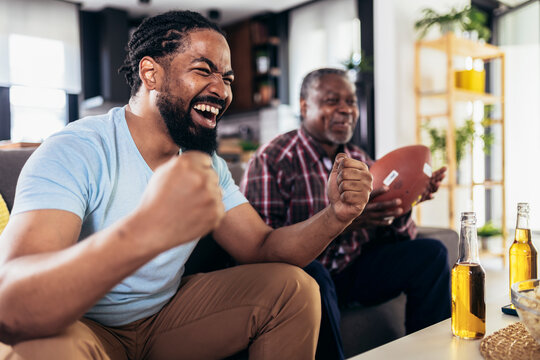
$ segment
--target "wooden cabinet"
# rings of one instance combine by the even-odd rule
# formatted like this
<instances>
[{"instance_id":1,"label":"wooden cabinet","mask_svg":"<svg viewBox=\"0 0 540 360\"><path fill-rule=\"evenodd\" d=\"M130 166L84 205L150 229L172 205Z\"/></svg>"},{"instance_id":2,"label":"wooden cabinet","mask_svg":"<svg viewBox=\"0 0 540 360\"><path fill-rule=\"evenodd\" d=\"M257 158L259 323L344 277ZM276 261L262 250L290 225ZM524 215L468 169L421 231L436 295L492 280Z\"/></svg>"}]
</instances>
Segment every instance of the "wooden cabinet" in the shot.
<instances>
[{"instance_id":1,"label":"wooden cabinet","mask_svg":"<svg viewBox=\"0 0 540 360\"><path fill-rule=\"evenodd\" d=\"M429 145L429 138L426 134L426 129L435 118L445 129L445 142L446 148L445 163L448 168L447 176L443 185L448 195L448 226L454 229L458 229L460 212L465 211L488 212L484 204L479 205L474 201L479 190L493 191L491 196L497 196L497 204L501 204L500 218L495 221L502 228L502 249L496 254L505 257L507 232L506 227L505 179L504 104L504 53L498 47L488 44L482 44L466 39L456 37L453 33L449 33L435 40L417 42L415 52L415 88L416 132L417 142ZM481 182L471 175L470 179L458 180L459 170L456 157L456 130L463 124L464 116L456 110L460 105L463 109L463 104L470 106L492 105L497 107L496 117L481 125L482 131L495 132L500 136L490 146L495 149L498 155L496 167L500 170L496 178L490 178L490 174L484 173ZM496 79L498 89L496 93L460 88L458 83L461 72L456 64L468 61L466 60L489 66L488 79ZM435 68L446 77L445 86L441 88L430 88L425 79L430 78L429 71L434 71L433 61L426 61L426 51L435 56L443 55L444 65ZM473 174L484 165L478 163L478 156L472 156L475 144L468 148L466 153L470 174ZM456 193L465 189L469 194L468 206L457 205ZM439 110L433 111L436 101L439 105ZM421 207L417 216L421 220ZM475 126L480 126L477 119Z\"/></svg>"},{"instance_id":2,"label":"wooden cabinet","mask_svg":"<svg viewBox=\"0 0 540 360\"><path fill-rule=\"evenodd\" d=\"M233 69L235 73L235 80L232 85L233 99L229 113L254 110L264 107L279 104L279 96L278 91L281 78L281 68L279 62L280 40L278 36L276 21L272 15L268 15L235 24L225 28L231 52L231 60Z\"/></svg>"}]
</instances>

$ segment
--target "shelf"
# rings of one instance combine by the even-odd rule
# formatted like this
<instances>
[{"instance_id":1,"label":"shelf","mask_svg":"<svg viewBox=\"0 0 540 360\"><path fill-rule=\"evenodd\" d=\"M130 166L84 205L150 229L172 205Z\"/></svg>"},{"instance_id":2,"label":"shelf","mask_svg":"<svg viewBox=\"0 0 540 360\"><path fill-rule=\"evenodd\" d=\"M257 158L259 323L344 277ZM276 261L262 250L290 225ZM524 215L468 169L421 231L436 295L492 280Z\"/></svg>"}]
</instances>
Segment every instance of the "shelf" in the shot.
<instances>
[{"instance_id":1,"label":"shelf","mask_svg":"<svg viewBox=\"0 0 540 360\"><path fill-rule=\"evenodd\" d=\"M483 182L474 182L473 181L472 186L483 186L487 188L490 188L503 185L503 182L499 180L500 181L492 180L487 180Z\"/></svg>"},{"instance_id":2,"label":"shelf","mask_svg":"<svg viewBox=\"0 0 540 360\"><path fill-rule=\"evenodd\" d=\"M428 120L428 121L434 118L448 117L448 113L434 113L432 114L420 114L419 117L423 119Z\"/></svg>"},{"instance_id":3,"label":"shelf","mask_svg":"<svg viewBox=\"0 0 540 360\"><path fill-rule=\"evenodd\" d=\"M254 48L265 48L269 46L278 46L280 45L280 41L279 37L274 36L270 36L272 37L269 37L265 40L261 42L255 43L253 44Z\"/></svg>"},{"instance_id":4,"label":"shelf","mask_svg":"<svg viewBox=\"0 0 540 360\"><path fill-rule=\"evenodd\" d=\"M279 101L283 78L280 66L280 53L282 44L278 35L282 33L281 27L283 26L279 16L272 14L260 16L231 25L225 28L228 35L228 40L231 51L231 61L235 66L235 80L232 85L232 92L236 96L228 111L229 114L254 111L267 106L273 106Z\"/></svg>"},{"instance_id":5,"label":"shelf","mask_svg":"<svg viewBox=\"0 0 540 360\"><path fill-rule=\"evenodd\" d=\"M486 188L493 188L499 186L503 186L503 183L500 181L486 181L484 182L463 183L452 184L454 188L468 189L472 186L482 186ZM443 183L439 186L442 188L448 188L450 184L446 183Z\"/></svg>"},{"instance_id":6,"label":"shelf","mask_svg":"<svg viewBox=\"0 0 540 360\"><path fill-rule=\"evenodd\" d=\"M475 101L479 100L486 104L497 104L502 102L502 96L493 95L488 93L481 93L468 90L461 89L455 88L453 94L454 92L454 101ZM429 92L421 92L417 94L421 97L425 97L435 99L439 99L446 100L449 94L445 91L431 91Z\"/></svg>"},{"instance_id":7,"label":"shelf","mask_svg":"<svg viewBox=\"0 0 540 360\"><path fill-rule=\"evenodd\" d=\"M505 101L504 79L505 57L504 52L494 45L484 44L467 39L457 38L452 32L438 39L417 42L415 49L415 64L414 75L416 126L416 138L418 143L425 141L424 124L437 118L444 118L447 128L456 129L456 123L464 119L465 115L461 112L456 110L457 103L480 101L485 105L500 105L500 114L498 119L492 120L488 126L495 125L504 127ZM501 208L500 215L496 215L502 224L506 224L505 175L505 150L504 131L501 131L502 137L501 142L492 146L498 146L502 155L500 160L494 160L500 162L501 174L501 179L487 179L483 181L478 181L468 178L462 184L457 181L458 167L455 153L445 153L448 175L441 187L447 191L448 215L448 226L457 230L459 207L464 206L462 201L468 193L468 203L481 208L486 202L476 201L480 189L497 189L489 195L494 199L500 198ZM494 68L490 75L500 79L500 91L495 94L473 91L457 87L457 80L456 57L468 57L486 62L492 60L499 62L501 66ZM422 79L434 71L431 67L422 67L422 57L435 55L422 50L427 49L438 51L445 55L445 73L440 74L439 78L446 77L446 84L445 88L433 91L422 91ZM454 144L451 148L455 149L456 135L455 131L446 131L446 144ZM501 245L505 248L505 241L508 235L506 230L503 226ZM440 108L441 103L445 104L445 110L432 110L431 115L427 109ZM505 252L497 252L495 256L505 258ZM470 168L475 170L474 158L471 158ZM417 220L421 223L420 212L420 207L417 211ZM425 105L438 105L427 107Z\"/></svg>"},{"instance_id":8,"label":"shelf","mask_svg":"<svg viewBox=\"0 0 540 360\"><path fill-rule=\"evenodd\" d=\"M260 73L257 72L255 76L258 78L278 77L281 76L281 69L277 67L271 67L268 72Z\"/></svg>"},{"instance_id":9,"label":"shelf","mask_svg":"<svg viewBox=\"0 0 540 360\"><path fill-rule=\"evenodd\" d=\"M427 41L420 41L419 46L438 50L444 52L446 52L448 48L448 42L451 42L452 46L452 53L453 55L469 57L487 60L501 57L505 54L497 47L490 44L482 44L478 42L467 39L456 37L453 33L449 33L439 39Z\"/></svg>"}]
</instances>

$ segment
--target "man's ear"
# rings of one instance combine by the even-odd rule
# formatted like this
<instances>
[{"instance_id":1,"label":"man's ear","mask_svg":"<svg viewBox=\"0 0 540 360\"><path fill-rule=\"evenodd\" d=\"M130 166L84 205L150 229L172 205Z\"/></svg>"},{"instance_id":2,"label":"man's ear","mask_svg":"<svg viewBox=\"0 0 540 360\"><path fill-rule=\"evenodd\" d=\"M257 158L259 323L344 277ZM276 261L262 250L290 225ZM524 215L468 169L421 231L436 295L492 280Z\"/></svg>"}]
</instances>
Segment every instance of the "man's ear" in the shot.
<instances>
[{"instance_id":1,"label":"man's ear","mask_svg":"<svg viewBox=\"0 0 540 360\"><path fill-rule=\"evenodd\" d=\"M300 118L303 119L304 119L306 114L307 108L307 104L305 99L304 98L300 98Z\"/></svg>"},{"instance_id":2,"label":"man's ear","mask_svg":"<svg viewBox=\"0 0 540 360\"><path fill-rule=\"evenodd\" d=\"M152 58L147 55L140 60L139 65L139 76L143 84L148 90L152 90L156 89L157 85L157 74L161 66Z\"/></svg>"}]
</instances>

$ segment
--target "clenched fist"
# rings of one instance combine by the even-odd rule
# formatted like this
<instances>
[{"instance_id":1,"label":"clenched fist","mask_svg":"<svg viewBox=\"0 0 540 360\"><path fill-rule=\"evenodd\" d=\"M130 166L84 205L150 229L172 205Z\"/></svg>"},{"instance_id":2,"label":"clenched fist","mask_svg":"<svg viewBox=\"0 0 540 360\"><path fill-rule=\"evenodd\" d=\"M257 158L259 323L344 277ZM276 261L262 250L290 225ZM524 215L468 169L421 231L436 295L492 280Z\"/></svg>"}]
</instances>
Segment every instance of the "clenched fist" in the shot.
<instances>
[{"instance_id":1,"label":"clenched fist","mask_svg":"<svg viewBox=\"0 0 540 360\"><path fill-rule=\"evenodd\" d=\"M140 220L155 233L155 238L162 251L192 240L208 233L216 227L224 216L224 207L222 201L222 195L218 177L211 165L211 158L206 154L196 151L189 151L168 161L157 169L151 179L142 197L140 205L137 210Z\"/></svg>"},{"instance_id":2,"label":"clenched fist","mask_svg":"<svg viewBox=\"0 0 540 360\"><path fill-rule=\"evenodd\" d=\"M369 199L370 194L372 190L372 176L369 171L367 165L360 161L348 157L347 154L341 153L337 155L329 178L327 191L330 203L338 220L345 223L349 223L361 214Z\"/></svg>"}]
</instances>

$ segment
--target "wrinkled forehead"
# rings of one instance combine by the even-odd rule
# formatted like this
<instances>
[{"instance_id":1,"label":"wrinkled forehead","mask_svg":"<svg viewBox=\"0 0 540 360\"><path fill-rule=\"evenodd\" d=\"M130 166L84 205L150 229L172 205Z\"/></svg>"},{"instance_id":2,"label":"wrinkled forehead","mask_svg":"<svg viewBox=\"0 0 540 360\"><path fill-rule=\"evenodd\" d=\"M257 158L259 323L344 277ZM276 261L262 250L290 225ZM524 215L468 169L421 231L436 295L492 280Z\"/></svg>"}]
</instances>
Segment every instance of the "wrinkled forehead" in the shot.
<instances>
[{"instance_id":1,"label":"wrinkled forehead","mask_svg":"<svg viewBox=\"0 0 540 360\"><path fill-rule=\"evenodd\" d=\"M200 30L194 30L187 34L185 39L185 43L183 47L182 52L192 58L208 58L221 70L229 71L231 67L231 55L229 46L224 36L218 32L210 29L202 29Z\"/></svg>"},{"instance_id":2,"label":"wrinkled forehead","mask_svg":"<svg viewBox=\"0 0 540 360\"><path fill-rule=\"evenodd\" d=\"M353 83L349 81L346 75L344 75L333 73L329 74L325 74L318 78L314 80L309 89L310 95L321 95L331 93L346 95L355 95L355 87Z\"/></svg>"}]
</instances>

